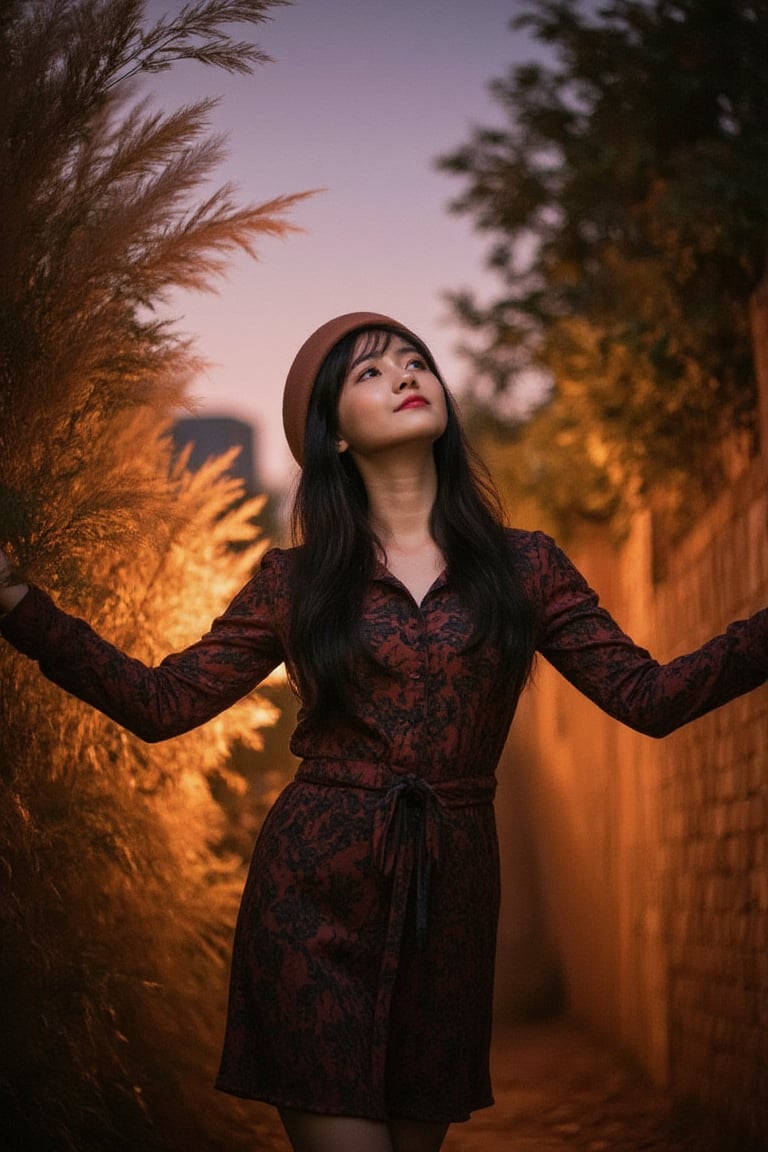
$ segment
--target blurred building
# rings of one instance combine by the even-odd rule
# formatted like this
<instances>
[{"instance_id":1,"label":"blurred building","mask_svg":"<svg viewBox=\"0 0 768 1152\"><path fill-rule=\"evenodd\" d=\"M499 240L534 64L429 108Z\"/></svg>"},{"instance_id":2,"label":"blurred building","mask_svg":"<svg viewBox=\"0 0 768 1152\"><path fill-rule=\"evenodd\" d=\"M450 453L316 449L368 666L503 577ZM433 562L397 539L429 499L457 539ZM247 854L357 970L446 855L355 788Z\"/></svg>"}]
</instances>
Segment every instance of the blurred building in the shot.
<instances>
[{"instance_id":1,"label":"blurred building","mask_svg":"<svg viewBox=\"0 0 768 1152\"><path fill-rule=\"evenodd\" d=\"M257 434L251 423L233 417L221 416L194 416L177 419L172 426L171 433L175 448L179 452L192 445L189 466L193 471L199 469L209 458L219 456L236 446L239 450L229 469L232 475L244 481L247 495L263 490L258 472L255 443Z\"/></svg>"}]
</instances>

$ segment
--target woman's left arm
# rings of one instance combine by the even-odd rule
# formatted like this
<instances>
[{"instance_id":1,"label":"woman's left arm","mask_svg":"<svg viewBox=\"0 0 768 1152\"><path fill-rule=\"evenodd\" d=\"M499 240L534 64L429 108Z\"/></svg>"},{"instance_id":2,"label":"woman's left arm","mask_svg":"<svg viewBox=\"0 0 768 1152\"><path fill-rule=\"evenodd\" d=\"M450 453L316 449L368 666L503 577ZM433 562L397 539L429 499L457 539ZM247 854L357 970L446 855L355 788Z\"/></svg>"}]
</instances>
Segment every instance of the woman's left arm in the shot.
<instances>
[{"instance_id":1,"label":"woman's left arm","mask_svg":"<svg viewBox=\"0 0 768 1152\"><path fill-rule=\"evenodd\" d=\"M539 651L565 678L611 716L644 734L660 737L764 683L768 676L768 610L763 610L748 619L734 622L726 630L693 652L660 665L645 649L635 644L600 605L596 593L550 537L537 532L543 615Z\"/></svg>"}]
</instances>

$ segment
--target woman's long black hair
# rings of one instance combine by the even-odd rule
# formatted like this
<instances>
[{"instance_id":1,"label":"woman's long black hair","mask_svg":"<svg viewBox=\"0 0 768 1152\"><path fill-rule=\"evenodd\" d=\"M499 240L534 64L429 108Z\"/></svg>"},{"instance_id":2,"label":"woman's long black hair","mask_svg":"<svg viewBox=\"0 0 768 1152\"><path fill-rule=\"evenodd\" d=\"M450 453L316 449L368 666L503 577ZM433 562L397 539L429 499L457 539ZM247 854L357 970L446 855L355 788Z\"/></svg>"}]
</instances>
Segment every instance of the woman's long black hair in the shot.
<instances>
[{"instance_id":1,"label":"woman's long black hair","mask_svg":"<svg viewBox=\"0 0 768 1152\"><path fill-rule=\"evenodd\" d=\"M305 432L303 466L294 501L291 527L297 545L289 643L292 654L291 673L309 716L326 719L348 716L347 696L353 662L366 654L359 636L359 623L364 597L382 550L369 525L367 493L351 455L337 450L337 411L339 395L361 333L352 331L335 345L320 368L310 399ZM430 529L445 558L452 584L469 609L474 625L470 648L487 643L497 645L502 655L501 674L510 678L513 689L522 689L530 672L535 644L536 619L519 583L506 539L500 497L486 469L466 442L454 405L428 349L409 334L386 328L366 329L370 352L383 351L393 337L401 337L418 351L445 389L448 415L446 431L433 445L438 482Z\"/></svg>"}]
</instances>

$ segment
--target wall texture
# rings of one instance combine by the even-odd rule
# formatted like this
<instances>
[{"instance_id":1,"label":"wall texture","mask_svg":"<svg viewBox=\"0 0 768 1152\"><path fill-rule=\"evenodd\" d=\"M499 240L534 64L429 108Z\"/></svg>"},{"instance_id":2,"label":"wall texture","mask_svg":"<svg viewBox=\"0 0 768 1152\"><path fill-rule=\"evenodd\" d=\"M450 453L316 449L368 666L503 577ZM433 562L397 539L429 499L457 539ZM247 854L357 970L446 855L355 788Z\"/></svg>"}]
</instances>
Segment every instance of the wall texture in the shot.
<instances>
[{"instance_id":1,"label":"wall texture","mask_svg":"<svg viewBox=\"0 0 768 1152\"><path fill-rule=\"evenodd\" d=\"M658 742L631 732L605 717L542 661L516 721L518 794L526 800L535 859L529 867L540 887L549 932L560 961L569 1002L578 1014L633 1055L659 1084L702 1101L748 1146L768 1147L768 688L763 688ZM567 550L623 627L661 661L696 647L735 618L768 604L768 519L765 460L758 460L734 482L669 559L663 580L655 583L651 516L638 515L626 544L617 551L597 535ZM519 887L519 862L507 851L504 866L508 891Z\"/></svg>"}]
</instances>

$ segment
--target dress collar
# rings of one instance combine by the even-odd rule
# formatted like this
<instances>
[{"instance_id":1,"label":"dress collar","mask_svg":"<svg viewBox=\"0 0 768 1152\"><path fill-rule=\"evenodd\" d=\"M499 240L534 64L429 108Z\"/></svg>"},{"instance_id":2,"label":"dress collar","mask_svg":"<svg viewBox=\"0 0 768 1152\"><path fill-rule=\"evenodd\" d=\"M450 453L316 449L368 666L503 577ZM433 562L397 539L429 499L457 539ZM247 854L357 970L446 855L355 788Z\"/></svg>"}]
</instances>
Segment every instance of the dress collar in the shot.
<instances>
[{"instance_id":1,"label":"dress collar","mask_svg":"<svg viewBox=\"0 0 768 1152\"><path fill-rule=\"evenodd\" d=\"M373 578L374 582L387 584L408 591L405 585L395 576L390 571L382 561L377 560L374 571ZM436 591L445 586L448 582L448 575L447 566L444 566L428 590L428 594Z\"/></svg>"}]
</instances>

